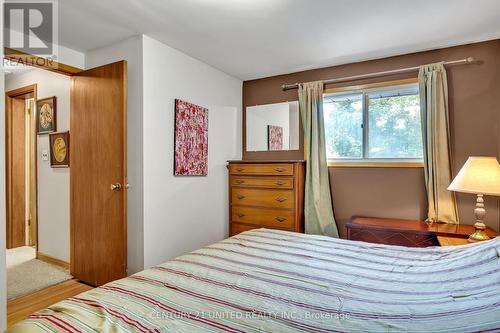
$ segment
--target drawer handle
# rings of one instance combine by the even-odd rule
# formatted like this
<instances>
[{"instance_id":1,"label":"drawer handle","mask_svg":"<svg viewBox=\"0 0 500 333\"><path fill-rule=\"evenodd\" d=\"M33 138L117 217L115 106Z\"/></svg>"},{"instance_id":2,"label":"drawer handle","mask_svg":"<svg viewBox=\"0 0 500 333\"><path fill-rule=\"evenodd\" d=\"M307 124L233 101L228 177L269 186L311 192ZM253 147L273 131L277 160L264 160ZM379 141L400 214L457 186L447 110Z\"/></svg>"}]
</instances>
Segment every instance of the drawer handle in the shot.
<instances>
[{"instance_id":1,"label":"drawer handle","mask_svg":"<svg viewBox=\"0 0 500 333\"><path fill-rule=\"evenodd\" d=\"M277 200L276 201L280 202L280 203L285 201L288 199L284 197L279 197L275 199Z\"/></svg>"},{"instance_id":2,"label":"drawer handle","mask_svg":"<svg viewBox=\"0 0 500 333\"><path fill-rule=\"evenodd\" d=\"M236 171L240 172L244 170L245 169L241 167L237 167L239 168L236 168Z\"/></svg>"},{"instance_id":3,"label":"drawer handle","mask_svg":"<svg viewBox=\"0 0 500 333\"><path fill-rule=\"evenodd\" d=\"M275 184L279 186L280 186L287 184L283 181L276 181Z\"/></svg>"},{"instance_id":4,"label":"drawer handle","mask_svg":"<svg viewBox=\"0 0 500 333\"><path fill-rule=\"evenodd\" d=\"M237 194L237 198L240 199L240 200L245 198L245 196L240 194Z\"/></svg>"},{"instance_id":5,"label":"drawer handle","mask_svg":"<svg viewBox=\"0 0 500 333\"><path fill-rule=\"evenodd\" d=\"M282 172L287 171L285 170L287 169L283 168L278 167L278 168L273 169L278 172Z\"/></svg>"},{"instance_id":6,"label":"drawer handle","mask_svg":"<svg viewBox=\"0 0 500 333\"><path fill-rule=\"evenodd\" d=\"M235 183L239 185L239 184L243 184L245 181L240 179L236 179L238 180L235 180Z\"/></svg>"},{"instance_id":7,"label":"drawer handle","mask_svg":"<svg viewBox=\"0 0 500 333\"><path fill-rule=\"evenodd\" d=\"M279 216L274 219L279 222L283 222L287 220L287 218L283 217L279 217Z\"/></svg>"},{"instance_id":8,"label":"drawer handle","mask_svg":"<svg viewBox=\"0 0 500 333\"><path fill-rule=\"evenodd\" d=\"M238 212L234 214L238 215L237 216L241 218L245 216L246 215L240 212Z\"/></svg>"}]
</instances>

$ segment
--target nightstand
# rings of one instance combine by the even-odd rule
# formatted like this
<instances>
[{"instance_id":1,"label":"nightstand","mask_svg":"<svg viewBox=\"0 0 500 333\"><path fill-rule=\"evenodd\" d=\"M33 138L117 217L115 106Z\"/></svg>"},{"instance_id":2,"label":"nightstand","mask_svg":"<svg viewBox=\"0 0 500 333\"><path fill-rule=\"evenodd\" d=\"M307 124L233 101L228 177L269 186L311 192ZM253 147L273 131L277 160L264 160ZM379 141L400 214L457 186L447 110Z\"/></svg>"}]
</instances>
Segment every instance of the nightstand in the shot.
<instances>
[{"instance_id":1,"label":"nightstand","mask_svg":"<svg viewBox=\"0 0 500 333\"><path fill-rule=\"evenodd\" d=\"M439 245L435 233L429 229L429 224L422 221L414 220L391 219L383 218L361 217L352 217L347 224L348 239L353 240L374 243L392 245L411 247L426 247Z\"/></svg>"},{"instance_id":2,"label":"nightstand","mask_svg":"<svg viewBox=\"0 0 500 333\"><path fill-rule=\"evenodd\" d=\"M423 222L425 221L363 217L352 217L350 221L347 223L348 239L375 243L413 247L444 246L448 246L468 244L467 238L475 231L474 225L460 224L432 223ZM496 237L497 233L492 229L487 227L486 231L490 238Z\"/></svg>"}]
</instances>

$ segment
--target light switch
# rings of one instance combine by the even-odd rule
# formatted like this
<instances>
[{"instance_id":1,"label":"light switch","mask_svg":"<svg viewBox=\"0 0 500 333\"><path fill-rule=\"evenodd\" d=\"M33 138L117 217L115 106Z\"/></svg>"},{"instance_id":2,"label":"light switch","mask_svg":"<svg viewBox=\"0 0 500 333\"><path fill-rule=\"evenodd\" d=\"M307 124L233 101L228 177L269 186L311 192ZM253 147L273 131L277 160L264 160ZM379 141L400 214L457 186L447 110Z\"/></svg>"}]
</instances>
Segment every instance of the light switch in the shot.
<instances>
[{"instance_id":1,"label":"light switch","mask_svg":"<svg viewBox=\"0 0 500 333\"><path fill-rule=\"evenodd\" d=\"M48 161L49 157L48 155L48 151L46 150L42 150L42 160L44 161Z\"/></svg>"}]
</instances>

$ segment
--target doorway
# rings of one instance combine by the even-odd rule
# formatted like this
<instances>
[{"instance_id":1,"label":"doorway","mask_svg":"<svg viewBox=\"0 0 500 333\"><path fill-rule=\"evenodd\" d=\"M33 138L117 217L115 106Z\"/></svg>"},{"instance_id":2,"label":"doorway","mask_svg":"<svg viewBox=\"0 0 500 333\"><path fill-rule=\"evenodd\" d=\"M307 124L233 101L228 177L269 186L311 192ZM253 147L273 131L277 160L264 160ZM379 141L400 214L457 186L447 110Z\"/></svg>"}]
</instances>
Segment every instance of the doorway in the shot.
<instances>
[{"instance_id":1,"label":"doorway","mask_svg":"<svg viewBox=\"0 0 500 333\"><path fill-rule=\"evenodd\" d=\"M6 231L7 297L9 301L72 278L69 274L69 264L62 268L58 263L50 262L43 258L40 249L40 221L47 228L47 218L40 220L39 183L39 169L40 165L37 155L39 140L37 129L36 104L39 86L35 84L24 86L20 83L28 74L31 81L33 73L24 72L19 74L10 74L6 81L11 90L5 94L6 147L5 151L6 171ZM47 213L47 208L42 199L42 205ZM51 215L50 220L56 220L55 215ZM40 80L42 84L46 84L46 80ZM69 218L66 222L69 230ZM69 202L69 193L67 197Z\"/></svg>"}]
</instances>

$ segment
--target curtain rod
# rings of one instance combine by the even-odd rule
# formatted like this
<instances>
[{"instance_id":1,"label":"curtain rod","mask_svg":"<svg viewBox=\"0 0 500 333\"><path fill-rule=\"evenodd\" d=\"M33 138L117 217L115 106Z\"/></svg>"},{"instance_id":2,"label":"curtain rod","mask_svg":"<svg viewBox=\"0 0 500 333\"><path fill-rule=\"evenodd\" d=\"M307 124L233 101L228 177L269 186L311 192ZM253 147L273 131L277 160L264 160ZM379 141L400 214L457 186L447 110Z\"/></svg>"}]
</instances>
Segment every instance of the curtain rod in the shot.
<instances>
[{"instance_id":1,"label":"curtain rod","mask_svg":"<svg viewBox=\"0 0 500 333\"><path fill-rule=\"evenodd\" d=\"M344 77L336 78L335 79L323 80L324 84L338 83L342 82L374 78L382 76L407 73L417 71L419 70L420 66L414 66L416 67L411 67L393 70L364 74ZM445 62L444 61L444 65L453 65L470 64L476 61L473 57L469 57L464 59ZM286 84L282 85L282 89L285 90L298 89L299 82L294 84Z\"/></svg>"}]
</instances>

